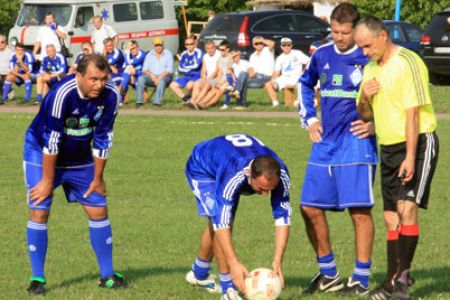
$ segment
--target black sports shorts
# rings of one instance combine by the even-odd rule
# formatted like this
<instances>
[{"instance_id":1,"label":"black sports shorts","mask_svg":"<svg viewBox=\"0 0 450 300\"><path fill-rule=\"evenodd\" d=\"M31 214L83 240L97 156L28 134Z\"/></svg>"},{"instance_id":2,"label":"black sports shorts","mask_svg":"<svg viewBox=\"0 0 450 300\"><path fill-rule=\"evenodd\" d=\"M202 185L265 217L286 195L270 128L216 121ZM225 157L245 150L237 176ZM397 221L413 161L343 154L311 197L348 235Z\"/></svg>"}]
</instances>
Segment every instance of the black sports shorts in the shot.
<instances>
[{"instance_id":1,"label":"black sports shorts","mask_svg":"<svg viewBox=\"0 0 450 300\"><path fill-rule=\"evenodd\" d=\"M416 152L415 169L412 180L404 185L401 184L401 180L398 176L399 169L406 156L406 142L380 147L381 157L381 176L382 192L385 211L397 211L397 201L402 200L406 200L415 202L422 208L427 208L428 204L431 184L434 173L437 163L439 151L439 141L435 132L430 133L424 133L419 135L418 143Z\"/></svg>"}]
</instances>

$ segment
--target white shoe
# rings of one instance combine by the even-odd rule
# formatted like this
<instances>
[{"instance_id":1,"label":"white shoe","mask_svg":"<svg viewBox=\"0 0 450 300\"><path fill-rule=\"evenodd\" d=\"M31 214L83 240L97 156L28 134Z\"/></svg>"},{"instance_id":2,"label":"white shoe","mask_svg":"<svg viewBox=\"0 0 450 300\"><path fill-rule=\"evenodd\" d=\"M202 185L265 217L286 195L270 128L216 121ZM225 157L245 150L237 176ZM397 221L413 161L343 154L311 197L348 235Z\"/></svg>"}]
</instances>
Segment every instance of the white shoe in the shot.
<instances>
[{"instance_id":1,"label":"white shoe","mask_svg":"<svg viewBox=\"0 0 450 300\"><path fill-rule=\"evenodd\" d=\"M279 106L279 101L273 101L272 104L273 107L275 107Z\"/></svg>"},{"instance_id":2,"label":"white shoe","mask_svg":"<svg viewBox=\"0 0 450 300\"><path fill-rule=\"evenodd\" d=\"M239 295L238 291L230 287L231 288L228 288L226 293L222 295L222 300L242 300L242 299Z\"/></svg>"},{"instance_id":3,"label":"white shoe","mask_svg":"<svg viewBox=\"0 0 450 300\"><path fill-rule=\"evenodd\" d=\"M295 100L293 104L294 107L298 107L299 101L297 100Z\"/></svg>"},{"instance_id":4,"label":"white shoe","mask_svg":"<svg viewBox=\"0 0 450 300\"><path fill-rule=\"evenodd\" d=\"M10 101L14 99L15 95L15 94L14 90L11 90L8 95L7 97L9 101L10 99Z\"/></svg>"},{"instance_id":5,"label":"white shoe","mask_svg":"<svg viewBox=\"0 0 450 300\"><path fill-rule=\"evenodd\" d=\"M230 107L226 104L225 104L221 106L220 109L221 110L226 110Z\"/></svg>"},{"instance_id":6,"label":"white shoe","mask_svg":"<svg viewBox=\"0 0 450 300\"><path fill-rule=\"evenodd\" d=\"M186 280L189 284L193 285L198 286L206 290L207 292L212 293L221 293L221 287L220 285L216 283L216 277L213 275L209 275L207 279L203 280L197 280L195 276L193 271L192 270L188 272L186 276Z\"/></svg>"}]
</instances>

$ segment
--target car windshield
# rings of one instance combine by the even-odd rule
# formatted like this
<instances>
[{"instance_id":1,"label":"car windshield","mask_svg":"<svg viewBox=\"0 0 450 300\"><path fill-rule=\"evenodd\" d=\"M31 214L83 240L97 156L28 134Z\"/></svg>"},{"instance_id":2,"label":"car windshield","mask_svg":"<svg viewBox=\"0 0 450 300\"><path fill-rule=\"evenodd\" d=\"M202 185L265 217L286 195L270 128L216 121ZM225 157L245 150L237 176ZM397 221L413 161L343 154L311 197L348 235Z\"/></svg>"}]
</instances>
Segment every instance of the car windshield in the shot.
<instances>
[{"instance_id":1,"label":"car windshield","mask_svg":"<svg viewBox=\"0 0 450 300\"><path fill-rule=\"evenodd\" d=\"M58 25L63 26L67 25L71 15L72 7L68 5L44 5L28 4L24 4L19 14L17 21L17 26L39 26L43 25L46 13L51 12L55 15L56 21Z\"/></svg>"}]
</instances>

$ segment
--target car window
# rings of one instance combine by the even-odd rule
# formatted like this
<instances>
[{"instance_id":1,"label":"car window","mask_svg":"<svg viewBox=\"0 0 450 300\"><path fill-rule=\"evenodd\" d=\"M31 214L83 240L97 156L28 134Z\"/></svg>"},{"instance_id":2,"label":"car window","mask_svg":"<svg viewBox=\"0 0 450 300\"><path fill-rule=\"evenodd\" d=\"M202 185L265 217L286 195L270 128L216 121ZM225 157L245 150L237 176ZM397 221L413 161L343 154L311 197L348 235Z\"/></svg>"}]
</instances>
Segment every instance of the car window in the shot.
<instances>
[{"instance_id":1,"label":"car window","mask_svg":"<svg viewBox=\"0 0 450 300\"><path fill-rule=\"evenodd\" d=\"M141 19L145 20L152 19L160 19L164 17L163 10L163 6L161 1L154 1L150 2L140 2Z\"/></svg>"},{"instance_id":2,"label":"car window","mask_svg":"<svg viewBox=\"0 0 450 300\"><path fill-rule=\"evenodd\" d=\"M93 7L79 7L77 11L75 22L75 27L83 27L83 26L91 24L93 19L94 13Z\"/></svg>"},{"instance_id":3,"label":"car window","mask_svg":"<svg viewBox=\"0 0 450 300\"><path fill-rule=\"evenodd\" d=\"M242 24L244 16L239 15L217 15L210 21L202 32L203 35L214 34L234 33L236 34L238 33Z\"/></svg>"},{"instance_id":4,"label":"car window","mask_svg":"<svg viewBox=\"0 0 450 300\"><path fill-rule=\"evenodd\" d=\"M450 17L450 13L446 12L442 13L440 13L434 16L430 22L430 24L428 25L426 30L427 34L441 34L448 30L450 30L450 25L448 21Z\"/></svg>"},{"instance_id":5,"label":"car window","mask_svg":"<svg viewBox=\"0 0 450 300\"><path fill-rule=\"evenodd\" d=\"M393 24L386 24L389 34L390 37L393 42L402 42L406 41L404 34L399 24L391 23Z\"/></svg>"},{"instance_id":6,"label":"car window","mask_svg":"<svg viewBox=\"0 0 450 300\"><path fill-rule=\"evenodd\" d=\"M273 32L296 33L296 27L292 15L279 15L277 16L273 16L262 19L253 26L252 30L254 33Z\"/></svg>"},{"instance_id":7,"label":"car window","mask_svg":"<svg viewBox=\"0 0 450 300\"><path fill-rule=\"evenodd\" d=\"M114 18L116 22L133 21L138 19L137 7L135 3L128 3L124 4L117 4L113 5L113 10Z\"/></svg>"},{"instance_id":8,"label":"car window","mask_svg":"<svg viewBox=\"0 0 450 300\"><path fill-rule=\"evenodd\" d=\"M419 42L421 41L422 31L418 28L412 25L408 24L403 24L403 28L407 37L408 37L409 41L414 42Z\"/></svg>"},{"instance_id":9,"label":"car window","mask_svg":"<svg viewBox=\"0 0 450 300\"><path fill-rule=\"evenodd\" d=\"M295 24L295 30L297 33L304 34L323 34L326 29L325 25L319 21L309 16L301 15L294 15L293 17Z\"/></svg>"}]
</instances>

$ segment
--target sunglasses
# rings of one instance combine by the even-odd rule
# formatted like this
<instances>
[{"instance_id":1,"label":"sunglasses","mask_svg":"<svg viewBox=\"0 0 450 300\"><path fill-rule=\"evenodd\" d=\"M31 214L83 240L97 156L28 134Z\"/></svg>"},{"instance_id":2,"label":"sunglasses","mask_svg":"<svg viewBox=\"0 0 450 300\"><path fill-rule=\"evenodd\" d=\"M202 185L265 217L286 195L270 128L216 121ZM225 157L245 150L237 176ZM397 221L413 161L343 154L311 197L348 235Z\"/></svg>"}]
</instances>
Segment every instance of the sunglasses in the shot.
<instances>
[{"instance_id":1,"label":"sunglasses","mask_svg":"<svg viewBox=\"0 0 450 300\"><path fill-rule=\"evenodd\" d=\"M255 46L259 45L263 45L263 43L261 42L257 42L252 44Z\"/></svg>"},{"instance_id":2,"label":"sunglasses","mask_svg":"<svg viewBox=\"0 0 450 300\"><path fill-rule=\"evenodd\" d=\"M90 49L88 48L83 48L82 51L90 51Z\"/></svg>"},{"instance_id":3,"label":"sunglasses","mask_svg":"<svg viewBox=\"0 0 450 300\"><path fill-rule=\"evenodd\" d=\"M220 51L226 51L228 49L226 48L219 48Z\"/></svg>"},{"instance_id":4,"label":"sunglasses","mask_svg":"<svg viewBox=\"0 0 450 300\"><path fill-rule=\"evenodd\" d=\"M185 46L190 46L194 45L194 43L185 43Z\"/></svg>"},{"instance_id":5,"label":"sunglasses","mask_svg":"<svg viewBox=\"0 0 450 300\"><path fill-rule=\"evenodd\" d=\"M289 46L289 47L293 45L291 44L281 44L281 47L285 47Z\"/></svg>"}]
</instances>

